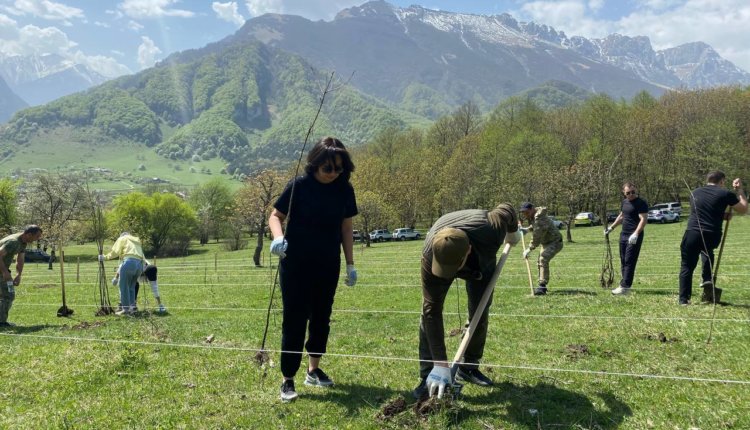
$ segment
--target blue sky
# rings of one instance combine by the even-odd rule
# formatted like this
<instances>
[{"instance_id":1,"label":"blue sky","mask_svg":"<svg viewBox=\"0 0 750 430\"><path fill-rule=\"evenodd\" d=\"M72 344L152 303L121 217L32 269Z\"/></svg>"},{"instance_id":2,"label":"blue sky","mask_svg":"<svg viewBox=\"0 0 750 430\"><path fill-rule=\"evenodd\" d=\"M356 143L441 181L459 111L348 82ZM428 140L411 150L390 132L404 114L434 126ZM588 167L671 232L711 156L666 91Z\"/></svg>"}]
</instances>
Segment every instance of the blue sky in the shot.
<instances>
[{"instance_id":1,"label":"blue sky","mask_svg":"<svg viewBox=\"0 0 750 430\"><path fill-rule=\"evenodd\" d=\"M239 0L232 1L192 0L0 0L0 54L57 53L77 62L87 64L106 76L137 72L176 51L200 47L234 33L245 20L267 12L296 14L312 19L332 19L339 10L361 4L363 0ZM710 44L723 56L746 70L750 70L750 0L594 0L528 1L516 0L494 1L466 0L390 0L393 5L404 7L417 3L426 8L477 14L509 13L519 20L546 24L563 31L569 36L603 37L614 32L631 36L641 35L650 37L655 50L699 40Z\"/></svg>"}]
</instances>

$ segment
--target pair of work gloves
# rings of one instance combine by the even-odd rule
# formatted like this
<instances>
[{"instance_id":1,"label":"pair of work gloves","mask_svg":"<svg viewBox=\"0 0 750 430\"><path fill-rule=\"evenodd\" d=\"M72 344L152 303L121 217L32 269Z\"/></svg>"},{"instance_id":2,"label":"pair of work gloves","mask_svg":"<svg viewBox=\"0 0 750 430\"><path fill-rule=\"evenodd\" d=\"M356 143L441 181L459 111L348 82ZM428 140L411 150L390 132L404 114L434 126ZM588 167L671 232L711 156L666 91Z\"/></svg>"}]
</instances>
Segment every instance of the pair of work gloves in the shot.
<instances>
[{"instance_id":1,"label":"pair of work gloves","mask_svg":"<svg viewBox=\"0 0 750 430\"><path fill-rule=\"evenodd\" d=\"M288 242L282 235L273 239L270 246L270 251L272 254L277 256L281 259L286 257L286 251L288 246ZM347 264L346 269L347 275L345 281L345 285L352 287L356 284L357 280L357 272L353 264Z\"/></svg>"},{"instance_id":2,"label":"pair of work gloves","mask_svg":"<svg viewBox=\"0 0 750 430\"><path fill-rule=\"evenodd\" d=\"M628 241L629 244L632 245L636 244L638 240L638 233L634 233L629 236ZM612 232L613 228L612 226L608 226L608 227L604 229L604 235L607 236Z\"/></svg>"}]
</instances>

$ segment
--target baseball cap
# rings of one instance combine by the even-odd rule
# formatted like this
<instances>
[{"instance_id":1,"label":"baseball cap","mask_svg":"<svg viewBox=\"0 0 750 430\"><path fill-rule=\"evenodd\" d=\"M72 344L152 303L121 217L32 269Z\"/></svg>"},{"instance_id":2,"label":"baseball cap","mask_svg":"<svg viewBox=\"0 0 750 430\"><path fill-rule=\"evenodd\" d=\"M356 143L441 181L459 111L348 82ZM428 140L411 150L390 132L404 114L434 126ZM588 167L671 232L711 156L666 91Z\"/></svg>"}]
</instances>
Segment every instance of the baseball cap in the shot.
<instances>
[{"instance_id":1,"label":"baseball cap","mask_svg":"<svg viewBox=\"0 0 750 430\"><path fill-rule=\"evenodd\" d=\"M519 209L519 211L530 210L534 208L534 206L529 202L526 202L522 203Z\"/></svg>"},{"instance_id":2,"label":"baseball cap","mask_svg":"<svg viewBox=\"0 0 750 430\"><path fill-rule=\"evenodd\" d=\"M468 237L465 232L455 228L444 228L436 233L432 241L433 251L432 274L445 279L452 279L463 264L466 255L470 247L470 243Z\"/></svg>"}]
</instances>

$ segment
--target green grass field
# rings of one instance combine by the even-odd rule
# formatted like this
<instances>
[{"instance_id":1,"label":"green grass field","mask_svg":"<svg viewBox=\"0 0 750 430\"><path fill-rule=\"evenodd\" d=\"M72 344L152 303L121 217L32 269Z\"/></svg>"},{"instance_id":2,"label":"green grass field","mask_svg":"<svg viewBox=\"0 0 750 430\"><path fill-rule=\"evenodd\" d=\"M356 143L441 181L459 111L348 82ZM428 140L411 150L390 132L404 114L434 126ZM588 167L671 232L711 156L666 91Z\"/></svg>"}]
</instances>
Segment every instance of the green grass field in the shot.
<instances>
[{"instance_id":1,"label":"green grass field","mask_svg":"<svg viewBox=\"0 0 750 430\"><path fill-rule=\"evenodd\" d=\"M277 400L281 374L277 366L281 324L279 299L274 304L268 340L272 363L263 369L252 360L261 342L273 272L269 267L254 268L247 251L225 253L219 245L197 247L190 257L159 260L160 289L170 314L163 316L143 312L136 318L96 317L94 246L72 247L66 251L66 282L69 307L76 311L69 320L54 316L61 303L59 265L51 272L44 265L28 264L10 318L18 327L0 332L0 428L334 428L567 429L571 428L682 429L750 429L750 273L747 266L750 218L733 219L720 267L720 286L724 288L724 306L697 305L677 306L677 275L679 268L679 243L685 224L648 225L632 295L615 298L598 286L604 248L600 228L574 228L574 240L553 261L549 295L531 298L520 246L512 250L495 292L483 368L497 383L492 389L466 385L461 399L442 411L422 419L410 408L386 420L378 417L385 405L401 396L413 404L408 392L418 383L417 338L421 296L419 284L420 242L386 243L355 249L360 282L354 288L338 287L328 353L321 365L337 383L331 390L308 387L297 377L299 400L287 405ZM466 317L466 299L462 281L452 288L445 309L446 332L461 326ZM149 288L139 294L139 308L154 307ZM459 338L446 336L450 356L456 351ZM76 260L80 260L80 282L76 282ZM116 263L107 262L108 280ZM712 343L706 342L713 321ZM116 288L110 287L114 303L117 299Z\"/></svg>"},{"instance_id":2,"label":"green grass field","mask_svg":"<svg viewBox=\"0 0 750 430\"><path fill-rule=\"evenodd\" d=\"M83 141L80 136L68 133L64 129L54 134L36 137L29 143L22 146L14 145L14 153L12 157L0 161L0 174L7 175L15 169L26 171L33 169L60 170L67 171L71 170L82 171L95 168L111 169L115 173L108 179L103 175L91 183L96 189L128 191L140 187L137 181L157 177L176 185L191 186L206 182L216 176L226 178L228 183L235 189L241 185L239 181L233 180L227 175L219 175L225 164L219 158L197 162L186 160L170 160L157 154L154 149L138 144L124 142L119 144L111 143L103 144ZM144 170L138 170L140 165L145 166ZM131 177L124 177L129 173Z\"/></svg>"}]
</instances>

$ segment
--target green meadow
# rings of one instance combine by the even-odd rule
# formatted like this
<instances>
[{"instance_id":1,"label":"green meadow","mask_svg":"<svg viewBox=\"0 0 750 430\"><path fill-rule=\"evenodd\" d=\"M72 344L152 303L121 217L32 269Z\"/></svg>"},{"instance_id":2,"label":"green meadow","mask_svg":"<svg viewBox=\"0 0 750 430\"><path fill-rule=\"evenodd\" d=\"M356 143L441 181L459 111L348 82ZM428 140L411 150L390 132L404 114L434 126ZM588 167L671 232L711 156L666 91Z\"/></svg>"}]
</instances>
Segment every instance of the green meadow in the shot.
<instances>
[{"instance_id":1,"label":"green meadow","mask_svg":"<svg viewBox=\"0 0 750 430\"><path fill-rule=\"evenodd\" d=\"M261 343L275 268L266 253L263 268L252 265L250 250L226 252L221 244L195 245L188 257L157 260L161 293L169 312L165 315L151 313L155 303L148 287L141 288L137 317L95 317L98 275L94 245L72 246L66 250L65 279L68 306L76 312L69 318L55 317L61 304L60 265L27 264L9 320L18 326L0 333L0 428L259 428L317 429L324 428L599 429L750 429L750 323L749 218L734 218L720 265L719 286L724 289L721 306L701 305L697 274L692 306L677 306L677 276L679 269L679 243L686 224L648 225L632 295L616 298L598 285L605 249L600 227L573 229L573 239L553 261L549 295L531 298L520 246L513 249L496 287L482 369L496 382L494 387L465 386L461 397L424 416L415 412L409 391L418 383L417 338L421 298L419 276L420 242L379 243L367 248L357 245L355 255L360 282L354 287L338 286L328 351L321 365L337 384L329 389L304 386L301 371L296 380L300 399L287 405L279 402L280 295L276 290L266 345L271 361L262 366L253 359ZM467 318L463 281L454 283L445 306L445 332L460 328ZM407 409L383 414L385 406L403 397ZM457 349L460 336L445 334L450 356ZM106 280L111 278L116 262L106 262ZM117 303L117 289L109 286L113 304ZM613 249L616 272L619 268L617 249Z\"/></svg>"}]
</instances>

